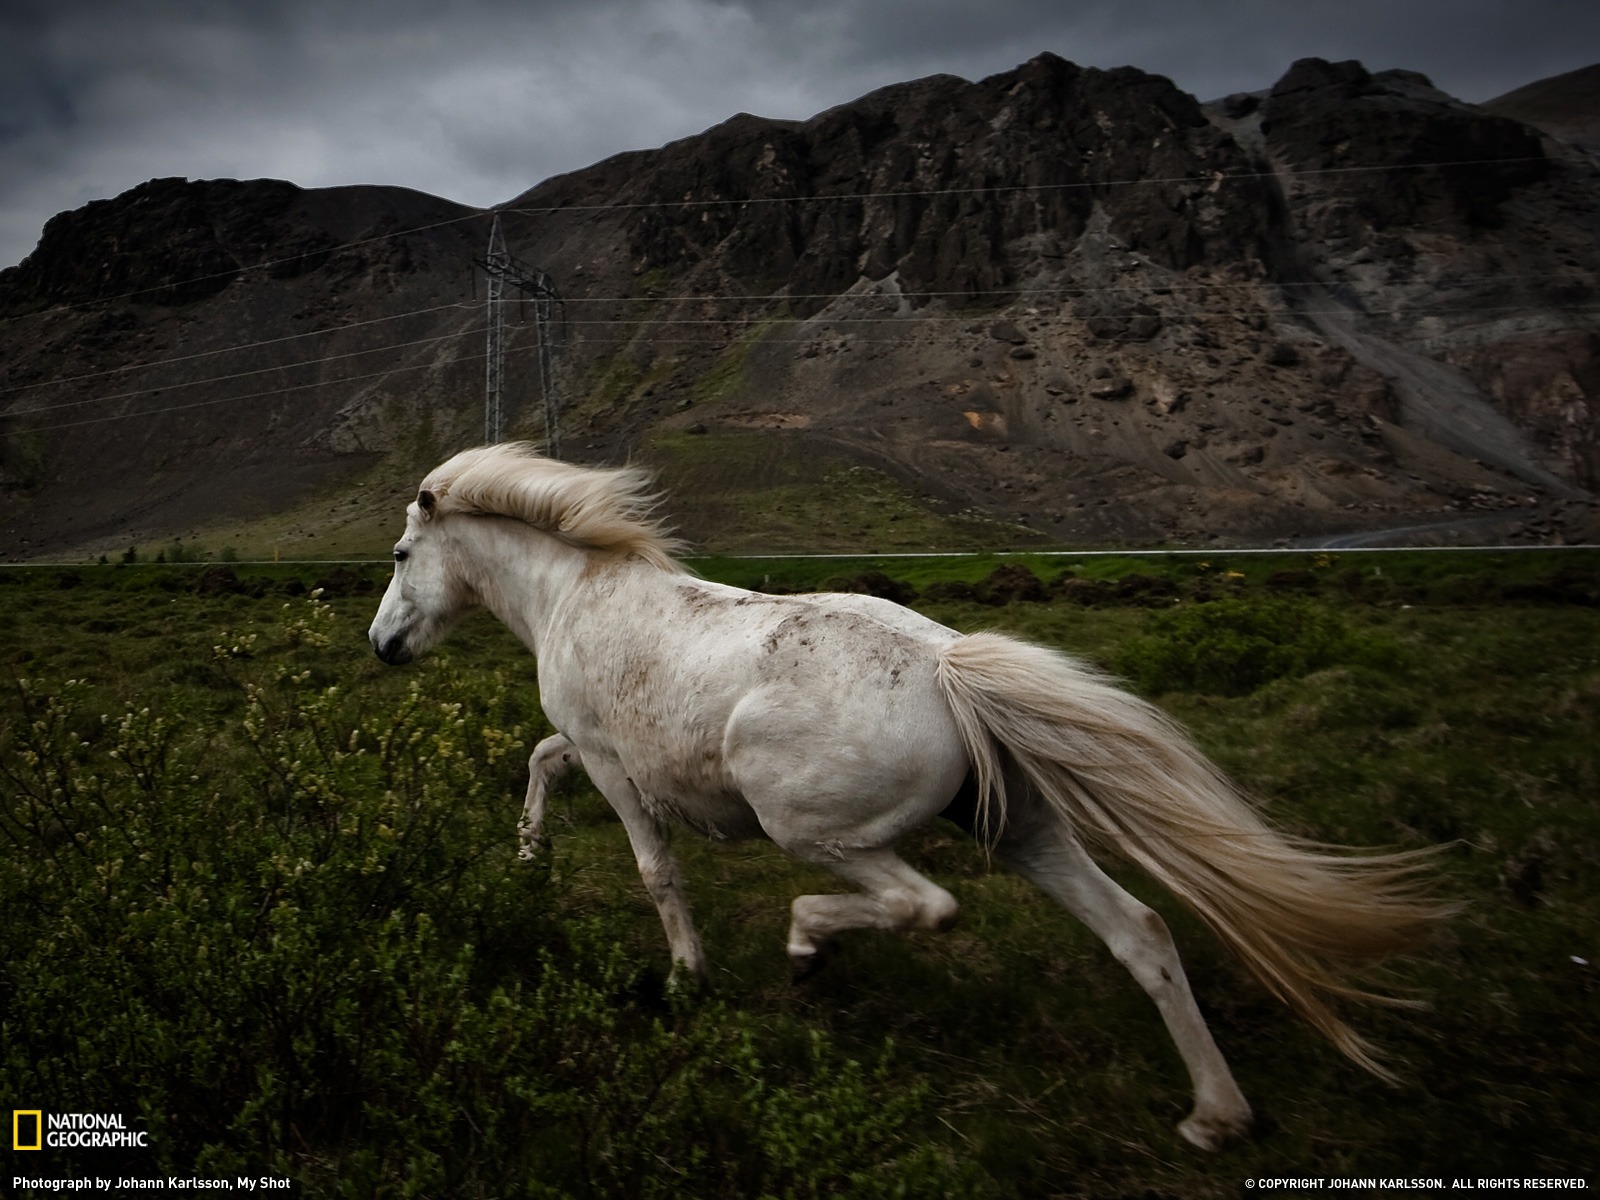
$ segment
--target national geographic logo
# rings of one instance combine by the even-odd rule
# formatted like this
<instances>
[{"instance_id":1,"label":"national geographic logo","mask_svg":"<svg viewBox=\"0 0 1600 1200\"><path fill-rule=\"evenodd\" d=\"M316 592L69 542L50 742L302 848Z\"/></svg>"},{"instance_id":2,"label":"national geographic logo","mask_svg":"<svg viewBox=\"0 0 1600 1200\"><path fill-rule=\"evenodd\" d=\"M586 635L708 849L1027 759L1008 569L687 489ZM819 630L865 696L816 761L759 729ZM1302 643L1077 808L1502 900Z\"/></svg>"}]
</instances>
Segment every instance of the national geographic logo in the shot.
<instances>
[{"instance_id":1,"label":"national geographic logo","mask_svg":"<svg viewBox=\"0 0 1600 1200\"><path fill-rule=\"evenodd\" d=\"M14 1109L12 1127L13 1151L92 1148L148 1148L148 1131L128 1128L121 1113L46 1112L42 1110Z\"/></svg>"},{"instance_id":2,"label":"national geographic logo","mask_svg":"<svg viewBox=\"0 0 1600 1200\"><path fill-rule=\"evenodd\" d=\"M42 1110L13 1110L13 1150L40 1150L42 1146L43 1116Z\"/></svg>"}]
</instances>

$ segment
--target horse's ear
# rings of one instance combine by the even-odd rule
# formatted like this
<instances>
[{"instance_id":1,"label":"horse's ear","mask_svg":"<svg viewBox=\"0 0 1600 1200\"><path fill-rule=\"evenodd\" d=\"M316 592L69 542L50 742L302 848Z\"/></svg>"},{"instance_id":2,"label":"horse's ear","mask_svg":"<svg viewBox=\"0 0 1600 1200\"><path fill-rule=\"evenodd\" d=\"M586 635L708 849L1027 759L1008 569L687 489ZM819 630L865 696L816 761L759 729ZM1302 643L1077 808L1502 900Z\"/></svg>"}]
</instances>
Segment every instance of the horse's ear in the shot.
<instances>
[{"instance_id":1,"label":"horse's ear","mask_svg":"<svg viewBox=\"0 0 1600 1200\"><path fill-rule=\"evenodd\" d=\"M417 504L425 517L432 517L437 507L437 499L433 492L425 489L420 491L417 497Z\"/></svg>"}]
</instances>

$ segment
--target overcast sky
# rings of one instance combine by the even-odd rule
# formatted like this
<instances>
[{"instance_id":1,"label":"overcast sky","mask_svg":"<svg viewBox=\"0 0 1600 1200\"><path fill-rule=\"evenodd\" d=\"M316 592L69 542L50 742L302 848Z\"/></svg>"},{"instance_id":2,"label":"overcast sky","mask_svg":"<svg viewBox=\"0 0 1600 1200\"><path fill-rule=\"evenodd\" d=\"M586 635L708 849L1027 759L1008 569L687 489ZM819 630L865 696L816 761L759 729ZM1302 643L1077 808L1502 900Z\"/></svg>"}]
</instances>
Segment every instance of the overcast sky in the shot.
<instances>
[{"instance_id":1,"label":"overcast sky","mask_svg":"<svg viewBox=\"0 0 1600 1200\"><path fill-rule=\"evenodd\" d=\"M649 147L702 130L739 111L799 119L883 85L941 71L976 78L1015 66L1045 49L1086 66L1135 66L1168 76L1202 99L1268 86L1298 57L1359 58L1371 68L1409 67L1462 99L1477 101L1600 59L1600 3L1588 0L606 0L0 0L0 267L30 252L47 217L160 176L282 178L307 186L365 183L402 184L482 207L508 199L541 180L627 149Z\"/></svg>"}]
</instances>

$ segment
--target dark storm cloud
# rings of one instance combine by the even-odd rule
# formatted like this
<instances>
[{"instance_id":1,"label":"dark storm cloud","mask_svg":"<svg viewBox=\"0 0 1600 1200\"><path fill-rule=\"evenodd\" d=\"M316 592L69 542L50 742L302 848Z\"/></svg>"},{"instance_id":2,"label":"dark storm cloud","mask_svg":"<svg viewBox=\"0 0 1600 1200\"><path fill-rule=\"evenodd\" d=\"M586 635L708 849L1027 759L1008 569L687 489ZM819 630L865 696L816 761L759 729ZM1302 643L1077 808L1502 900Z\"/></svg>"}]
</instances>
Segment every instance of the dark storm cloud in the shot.
<instances>
[{"instance_id":1,"label":"dark storm cloud","mask_svg":"<svg viewBox=\"0 0 1600 1200\"><path fill-rule=\"evenodd\" d=\"M876 3L840 2L826 6L838 15L840 44L849 61L893 61L901 65L983 62L983 69L942 68L965 74L1004 69L1046 48L1080 64L1107 67L1133 65L1168 76L1203 99L1269 86L1296 57L1361 58L1375 69L1404 67L1430 74L1438 85L1466 100L1481 101L1537 78L1582 66L1600 58L1600 7L1587 0L1511 3L1500 0L1190 0L994 0L981 6L961 0L880 0ZM781 0L751 0L756 10L781 10Z\"/></svg>"},{"instance_id":2,"label":"dark storm cloud","mask_svg":"<svg viewBox=\"0 0 1600 1200\"><path fill-rule=\"evenodd\" d=\"M1185 0L857 0L503 0L411 0L334 4L319 0L7 0L0 12L0 265L25 255L47 216L159 175L281 177L309 186L359 182L400 183L482 206L507 199L553 173L699 131L739 110L797 119L892 82L941 71L977 78L1009 68L1045 49L1093 67L1132 65L1167 75L1201 98L1269 86L1295 58L1312 55L1422 70L1448 91L1475 101L1593 60L1600 45L1600 5L1553 0L1509 4L1479 0L1234 0L1218 4Z\"/></svg>"}]
</instances>

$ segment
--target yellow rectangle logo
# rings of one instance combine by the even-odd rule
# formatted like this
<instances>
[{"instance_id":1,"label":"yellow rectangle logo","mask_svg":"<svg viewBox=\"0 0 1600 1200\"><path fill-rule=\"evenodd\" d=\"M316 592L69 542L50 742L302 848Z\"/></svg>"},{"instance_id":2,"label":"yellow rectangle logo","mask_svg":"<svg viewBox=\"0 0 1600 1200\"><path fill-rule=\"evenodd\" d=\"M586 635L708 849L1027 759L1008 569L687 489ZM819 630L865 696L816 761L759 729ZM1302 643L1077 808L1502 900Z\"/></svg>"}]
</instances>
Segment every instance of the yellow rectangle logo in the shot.
<instances>
[{"instance_id":1,"label":"yellow rectangle logo","mask_svg":"<svg viewBox=\"0 0 1600 1200\"><path fill-rule=\"evenodd\" d=\"M43 1126L42 1110L13 1110L13 1150L41 1150ZM31 1144L25 1144L29 1131L31 1121Z\"/></svg>"}]
</instances>

